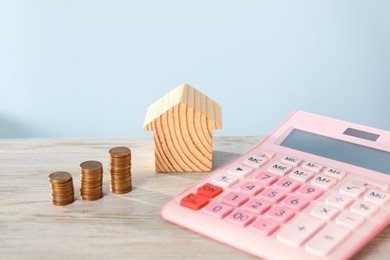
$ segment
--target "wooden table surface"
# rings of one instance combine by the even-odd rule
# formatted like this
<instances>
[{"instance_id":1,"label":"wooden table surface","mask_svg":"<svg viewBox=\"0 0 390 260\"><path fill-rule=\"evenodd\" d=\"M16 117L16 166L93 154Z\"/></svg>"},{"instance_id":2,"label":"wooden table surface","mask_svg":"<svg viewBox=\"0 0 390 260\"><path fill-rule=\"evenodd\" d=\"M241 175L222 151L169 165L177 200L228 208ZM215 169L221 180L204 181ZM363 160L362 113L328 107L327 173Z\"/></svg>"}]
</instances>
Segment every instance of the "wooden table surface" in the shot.
<instances>
[{"instance_id":1,"label":"wooden table surface","mask_svg":"<svg viewBox=\"0 0 390 260\"><path fill-rule=\"evenodd\" d=\"M160 217L159 210L168 199L206 176L209 173L157 174L152 171L154 167L153 138L122 138L119 139L0 139L0 259L159 259L253 259L253 257L244 253L165 221ZM106 169L109 148L124 145L132 148L132 163L133 191L123 195L114 195L109 192L109 177ZM100 160L104 165L104 197L97 201L83 201L77 192L79 188L79 164L86 160ZM262 137L215 137L214 142L214 168L224 165L259 142ZM76 202L67 206L52 206L50 199L49 174L55 171L68 171L74 176ZM355 256L356 259L390 259L390 227L388 227Z\"/></svg>"}]
</instances>

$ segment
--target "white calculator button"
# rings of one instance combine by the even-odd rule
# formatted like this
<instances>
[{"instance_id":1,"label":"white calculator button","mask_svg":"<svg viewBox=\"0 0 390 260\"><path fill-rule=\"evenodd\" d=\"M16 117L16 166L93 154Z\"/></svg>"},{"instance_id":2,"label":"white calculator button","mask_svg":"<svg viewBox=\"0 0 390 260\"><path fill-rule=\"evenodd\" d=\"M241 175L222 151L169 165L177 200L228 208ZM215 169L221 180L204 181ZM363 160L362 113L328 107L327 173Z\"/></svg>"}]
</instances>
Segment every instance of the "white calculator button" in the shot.
<instances>
[{"instance_id":1,"label":"white calculator button","mask_svg":"<svg viewBox=\"0 0 390 260\"><path fill-rule=\"evenodd\" d=\"M296 167L300 165L302 161L302 160L299 159L294 157L288 156L286 156L281 159L281 162L287 165L290 165Z\"/></svg>"},{"instance_id":2,"label":"white calculator button","mask_svg":"<svg viewBox=\"0 0 390 260\"><path fill-rule=\"evenodd\" d=\"M325 204L321 203L321 204L315 207L311 210L311 215L314 217L322 219L326 221L328 221L330 220L337 215L339 211L337 208L329 206Z\"/></svg>"},{"instance_id":3,"label":"white calculator button","mask_svg":"<svg viewBox=\"0 0 390 260\"><path fill-rule=\"evenodd\" d=\"M273 173L279 176L283 176L285 175L292 170L292 166L287 165L280 163L273 163L275 164L271 164L268 168L268 172Z\"/></svg>"},{"instance_id":4,"label":"white calculator button","mask_svg":"<svg viewBox=\"0 0 390 260\"><path fill-rule=\"evenodd\" d=\"M348 237L351 232L348 228L341 227L333 223L329 223L307 243L305 247L308 252L315 254L319 256L324 257L334 250L337 246L341 244L344 239Z\"/></svg>"},{"instance_id":5,"label":"white calculator button","mask_svg":"<svg viewBox=\"0 0 390 260\"><path fill-rule=\"evenodd\" d=\"M390 194L388 193L373 189L370 189L365 193L364 198L365 201L371 202L378 205L382 205L386 203L389 199L390 198Z\"/></svg>"},{"instance_id":6,"label":"white calculator button","mask_svg":"<svg viewBox=\"0 0 390 260\"><path fill-rule=\"evenodd\" d=\"M287 244L291 246L298 247L306 241L324 225L323 221L306 215L302 215L288 224L287 228L283 229L277 236L277 239L281 242Z\"/></svg>"},{"instance_id":7,"label":"white calculator button","mask_svg":"<svg viewBox=\"0 0 390 260\"><path fill-rule=\"evenodd\" d=\"M356 198L360 196L366 189L363 185L356 184L348 182L340 187L339 190L340 193L351 197Z\"/></svg>"},{"instance_id":8,"label":"white calculator button","mask_svg":"<svg viewBox=\"0 0 390 260\"><path fill-rule=\"evenodd\" d=\"M255 155L253 155L248 157L243 161L243 162L245 166L248 166L254 168L259 168L264 165L267 161L267 158Z\"/></svg>"},{"instance_id":9,"label":"white calculator button","mask_svg":"<svg viewBox=\"0 0 390 260\"><path fill-rule=\"evenodd\" d=\"M216 176L215 176L213 180L214 184L215 184L221 187L225 187L226 188L231 186L237 182L238 182L238 178L232 176L227 174L220 174Z\"/></svg>"},{"instance_id":10,"label":"white calculator button","mask_svg":"<svg viewBox=\"0 0 390 260\"><path fill-rule=\"evenodd\" d=\"M306 162L302 164L302 168L305 170L309 170L315 172L315 173L319 173L323 168L323 165L318 164L310 162Z\"/></svg>"},{"instance_id":11,"label":"white calculator button","mask_svg":"<svg viewBox=\"0 0 390 260\"><path fill-rule=\"evenodd\" d=\"M341 179L345 177L346 176L346 172L344 171L332 168L326 168L323 173L328 176L336 178L340 180Z\"/></svg>"},{"instance_id":12,"label":"white calculator button","mask_svg":"<svg viewBox=\"0 0 390 260\"><path fill-rule=\"evenodd\" d=\"M314 175L314 173L309 171L303 170L298 168L294 168L289 174L289 178L293 179L301 183L303 183L307 181L313 177Z\"/></svg>"},{"instance_id":13,"label":"white calculator button","mask_svg":"<svg viewBox=\"0 0 390 260\"><path fill-rule=\"evenodd\" d=\"M385 191L389 190L390 186L390 184L389 183L376 181L364 179L357 179L357 181L359 184L366 185L364 184L369 185L382 190Z\"/></svg>"},{"instance_id":14,"label":"white calculator button","mask_svg":"<svg viewBox=\"0 0 390 260\"><path fill-rule=\"evenodd\" d=\"M328 197L327 197L325 201L327 205L333 206L340 209L344 209L345 208L352 203L353 199L347 196L341 195L337 193L333 193L335 194L332 194Z\"/></svg>"},{"instance_id":15,"label":"white calculator button","mask_svg":"<svg viewBox=\"0 0 390 260\"><path fill-rule=\"evenodd\" d=\"M370 203L363 200L359 200L352 204L352 205L350 208L351 212L365 217L369 217L370 216L378 210L378 206L375 205Z\"/></svg>"},{"instance_id":16,"label":"white calculator button","mask_svg":"<svg viewBox=\"0 0 390 260\"><path fill-rule=\"evenodd\" d=\"M249 175L253 170L253 168L242 165L235 165L229 169L229 173L235 176L240 177L245 177Z\"/></svg>"},{"instance_id":17,"label":"white calculator button","mask_svg":"<svg viewBox=\"0 0 390 260\"><path fill-rule=\"evenodd\" d=\"M260 153L261 154L262 154L269 159L271 159L275 157L275 152L262 150Z\"/></svg>"},{"instance_id":18,"label":"white calculator button","mask_svg":"<svg viewBox=\"0 0 390 260\"><path fill-rule=\"evenodd\" d=\"M339 215L336 219L336 224L352 229L356 229L357 228L364 223L365 219L364 217L347 212L343 212L343 213Z\"/></svg>"},{"instance_id":19,"label":"white calculator button","mask_svg":"<svg viewBox=\"0 0 390 260\"><path fill-rule=\"evenodd\" d=\"M326 175L318 174L320 175L316 175L311 181L311 185L319 187L323 189L328 189L335 185L337 183L337 179L325 176Z\"/></svg>"}]
</instances>

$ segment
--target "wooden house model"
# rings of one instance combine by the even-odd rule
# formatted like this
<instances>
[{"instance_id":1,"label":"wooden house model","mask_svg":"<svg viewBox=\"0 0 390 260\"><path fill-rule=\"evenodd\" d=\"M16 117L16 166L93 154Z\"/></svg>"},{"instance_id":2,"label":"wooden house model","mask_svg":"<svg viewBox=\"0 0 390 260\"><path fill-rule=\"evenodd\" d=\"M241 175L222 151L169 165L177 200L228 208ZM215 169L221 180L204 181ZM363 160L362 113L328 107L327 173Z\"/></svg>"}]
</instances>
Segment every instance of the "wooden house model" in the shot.
<instances>
[{"instance_id":1,"label":"wooden house model","mask_svg":"<svg viewBox=\"0 0 390 260\"><path fill-rule=\"evenodd\" d=\"M213 138L212 133L213 129L222 129L222 114L221 107L215 102L194 88L187 84L182 84L148 107L143 130L154 131L155 172L179 172L208 171L212 171L212 150Z\"/></svg>"}]
</instances>

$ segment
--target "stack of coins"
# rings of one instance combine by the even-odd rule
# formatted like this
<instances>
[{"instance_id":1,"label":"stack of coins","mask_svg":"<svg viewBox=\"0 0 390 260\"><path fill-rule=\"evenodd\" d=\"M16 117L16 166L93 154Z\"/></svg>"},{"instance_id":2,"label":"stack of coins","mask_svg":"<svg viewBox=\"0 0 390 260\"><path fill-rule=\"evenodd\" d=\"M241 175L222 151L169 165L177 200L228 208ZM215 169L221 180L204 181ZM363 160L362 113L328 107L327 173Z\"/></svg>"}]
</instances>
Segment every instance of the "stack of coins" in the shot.
<instances>
[{"instance_id":1,"label":"stack of coins","mask_svg":"<svg viewBox=\"0 0 390 260\"><path fill-rule=\"evenodd\" d=\"M115 194L122 194L130 192L132 190L131 167L131 152L129 148L125 147L114 147L109 152L109 168L111 179L111 192Z\"/></svg>"},{"instance_id":2,"label":"stack of coins","mask_svg":"<svg viewBox=\"0 0 390 260\"><path fill-rule=\"evenodd\" d=\"M103 168L101 163L97 161L86 161L80 164L80 195L83 200L97 200L103 197L102 180L103 182Z\"/></svg>"},{"instance_id":3,"label":"stack of coins","mask_svg":"<svg viewBox=\"0 0 390 260\"><path fill-rule=\"evenodd\" d=\"M55 205L62 206L70 204L75 201L74 200L74 193L73 182L71 174L67 172L55 172L49 175L49 180L51 188L51 193L52 203Z\"/></svg>"}]
</instances>

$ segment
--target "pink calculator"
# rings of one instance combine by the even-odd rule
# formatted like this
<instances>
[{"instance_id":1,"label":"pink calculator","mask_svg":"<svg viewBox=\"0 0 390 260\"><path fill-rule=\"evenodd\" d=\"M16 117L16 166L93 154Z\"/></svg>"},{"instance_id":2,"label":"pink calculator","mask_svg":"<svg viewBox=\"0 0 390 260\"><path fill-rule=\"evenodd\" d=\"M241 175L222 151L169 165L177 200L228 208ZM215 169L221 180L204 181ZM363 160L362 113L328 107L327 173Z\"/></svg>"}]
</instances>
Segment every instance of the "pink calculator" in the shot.
<instances>
[{"instance_id":1,"label":"pink calculator","mask_svg":"<svg viewBox=\"0 0 390 260\"><path fill-rule=\"evenodd\" d=\"M262 142L251 150L224 166L216 170L200 182L180 193L165 204L161 212L164 219L256 256L269 259L346 259L352 256L390 223L390 132L308 113L299 110L294 112Z\"/></svg>"}]
</instances>

